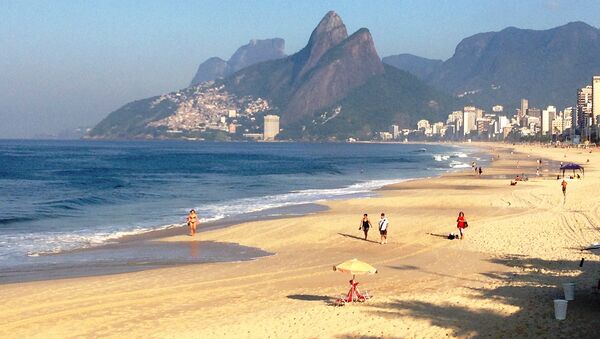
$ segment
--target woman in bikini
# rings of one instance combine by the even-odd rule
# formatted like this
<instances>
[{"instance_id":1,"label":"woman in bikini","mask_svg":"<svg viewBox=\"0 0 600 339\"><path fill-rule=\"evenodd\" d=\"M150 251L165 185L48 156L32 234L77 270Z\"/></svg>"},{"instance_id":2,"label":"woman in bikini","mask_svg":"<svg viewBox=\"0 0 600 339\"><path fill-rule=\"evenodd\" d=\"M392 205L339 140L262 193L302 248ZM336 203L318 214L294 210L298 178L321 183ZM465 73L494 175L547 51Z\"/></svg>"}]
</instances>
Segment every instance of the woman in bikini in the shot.
<instances>
[{"instance_id":1,"label":"woman in bikini","mask_svg":"<svg viewBox=\"0 0 600 339\"><path fill-rule=\"evenodd\" d=\"M187 217L187 223L189 230L189 234L190 236L194 236L196 232L196 230L198 219L197 215L194 209L191 209Z\"/></svg>"}]
</instances>

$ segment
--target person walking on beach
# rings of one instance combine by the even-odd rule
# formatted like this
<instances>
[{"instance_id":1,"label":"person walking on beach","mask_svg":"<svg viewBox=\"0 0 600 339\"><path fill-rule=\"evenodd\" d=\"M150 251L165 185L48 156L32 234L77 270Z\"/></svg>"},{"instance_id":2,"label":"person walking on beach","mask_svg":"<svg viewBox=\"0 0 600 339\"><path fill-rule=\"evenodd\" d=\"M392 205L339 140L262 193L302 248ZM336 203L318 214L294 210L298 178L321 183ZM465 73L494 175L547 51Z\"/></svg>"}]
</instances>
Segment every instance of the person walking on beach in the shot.
<instances>
[{"instance_id":1,"label":"person walking on beach","mask_svg":"<svg viewBox=\"0 0 600 339\"><path fill-rule=\"evenodd\" d=\"M381 240L381 244L387 244L387 237L388 225L389 223L387 218L386 218L384 213L381 213L381 217L379 223L379 228Z\"/></svg>"},{"instance_id":2,"label":"person walking on beach","mask_svg":"<svg viewBox=\"0 0 600 339\"><path fill-rule=\"evenodd\" d=\"M457 227L459 231L461 241L463 239L464 235L465 228L468 227L468 224L464 216L464 212L460 211L457 220Z\"/></svg>"},{"instance_id":3,"label":"person walking on beach","mask_svg":"<svg viewBox=\"0 0 600 339\"><path fill-rule=\"evenodd\" d=\"M563 179L561 183L562 190L563 196L563 205L566 201L566 196L567 182Z\"/></svg>"},{"instance_id":4,"label":"person walking on beach","mask_svg":"<svg viewBox=\"0 0 600 339\"><path fill-rule=\"evenodd\" d=\"M187 217L187 223L189 231L189 236L194 236L196 232L197 222L198 224L198 218L195 210L193 208L189 213Z\"/></svg>"},{"instance_id":5,"label":"person walking on beach","mask_svg":"<svg viewBox=\"0 0 600 339\"><path fill-rule=\"evenodd\" d=\"M371 226L372 226L369 219L368 220L368 215L365 213L362 218L361 221L359 228L360 231L361 229L364 233L364 240L367 240L368 232Z\"/></svg>"}]
</instances>

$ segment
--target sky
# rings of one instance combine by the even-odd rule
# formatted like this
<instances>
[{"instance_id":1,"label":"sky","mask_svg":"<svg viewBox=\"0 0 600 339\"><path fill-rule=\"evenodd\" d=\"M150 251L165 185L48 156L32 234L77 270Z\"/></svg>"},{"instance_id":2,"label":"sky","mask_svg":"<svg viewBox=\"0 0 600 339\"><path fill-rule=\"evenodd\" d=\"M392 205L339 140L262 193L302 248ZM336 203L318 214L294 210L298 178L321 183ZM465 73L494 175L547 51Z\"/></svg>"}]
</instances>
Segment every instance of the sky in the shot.
<instances>
[{"instance_id":1,"label":"sky","mask_svg":"<svg viewBox=\"0 0 600 339\"><path fill-rule=\"evenodd\" d=\"M362 27L370 28L379 56L407 53L444 60L451 57L457 44L464 38L480 32L498 31L510 26L532 29L547 29L575 21L583 21L595 27L600 27L600 0L501 0L436 0L353 1L302 0L292 1L234 1L230 0L202 1L107 0L97 1L58 0L49 1L0 0L0 138L29 138L42 134L50 134L83 126L93 126L110 113L128 102L184 88L188 85L200 63L213 55L227 60L236 49L251 40L278 37L286 40L286 54L293 54L306 44L311 32L328 10L334 10L339 14L351 33Z\"/></svg>"}]
</instances>

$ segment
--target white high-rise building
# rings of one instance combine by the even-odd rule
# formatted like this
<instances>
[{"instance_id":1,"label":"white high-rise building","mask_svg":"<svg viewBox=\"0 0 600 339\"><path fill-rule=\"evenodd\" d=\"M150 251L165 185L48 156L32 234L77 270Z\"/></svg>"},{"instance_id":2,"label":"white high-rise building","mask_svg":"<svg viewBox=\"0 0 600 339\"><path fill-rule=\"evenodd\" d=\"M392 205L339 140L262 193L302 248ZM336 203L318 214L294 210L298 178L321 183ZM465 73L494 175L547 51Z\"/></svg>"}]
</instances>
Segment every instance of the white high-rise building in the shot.
<instances>
[{"instance_id":1,"label":"white high-rise building","mask_svg":"<svg viewBox=\"0 0 600 339\"><path fill-rule=\"evenodd\" d=\"M552 122L556 117L556 107L552 106L548 106L547 109L543 110L541 116L541 129L542 135L552 134Z\"/></svg>"},{"instance_id":2,"label":"white high-rise building","mask_svg":"<svg viewBox=\"0 0 600 339\"><path fill-rule=\"evenodd\" d=\"M466 106L463 110L463 135L467 135L471 133L471 131L476 130L477 128L476 122L477 116L477 109L474 107L470 106Z\"/></svg>"},{"instance_id":3,"label":"white high-rise building","mask_svg":"<svg viewBox=\"0 0 600 339\"><path fill-rule=\"evenodd\" d=\"M519 113L518 118L519 121L526 115L527 111L529 108L529 103L527 99L521 99L521 104Z\"/></svg>"},{"instance_id":4,"label":"white high-rise building","mask_svg":"<svg viewBox=\"0 0 600 339\"><path fill-rule=\"evenodd\" d=\"M592 83L592 115L594 124L598 124L598 119L600 115L600 75L596 75L598 76L593 76Z\"/></svg>"},{"instance_id":5,"label":"white high-rise building","mask_svg":"<svg viewBox=\"0 0 600 339\"><path fill-rule=\"evenodd\" d=\"M279 120L280 120L279 116L275 115L265 115L264 118L264 127L263 140L267 141L271 141L276 139L275 138L279 133L280 128L279 127Z\"/></svg>"},{"instance_id":6,"label":"white high-rise building","mask_svg":"<svg viewBox=\"0 0 600 339\"><path fill-rule=\"evenodd\" d=\"M391 125L390 130L391 135L392 133L393 139L398 139L400 135L400 130L399 125Z\"/></svg>"},{"instance_id":7,"label":"white high-rise building","mask_svg":"<svg viewBox=\"0 0 600 339\"><path fill-rule=\"evenodd\" d=\"M505 127L509 126L510 122L510 120L505 116L498 116L498 128L500 133L504 128Z\"/></svg>"}]
</instances>

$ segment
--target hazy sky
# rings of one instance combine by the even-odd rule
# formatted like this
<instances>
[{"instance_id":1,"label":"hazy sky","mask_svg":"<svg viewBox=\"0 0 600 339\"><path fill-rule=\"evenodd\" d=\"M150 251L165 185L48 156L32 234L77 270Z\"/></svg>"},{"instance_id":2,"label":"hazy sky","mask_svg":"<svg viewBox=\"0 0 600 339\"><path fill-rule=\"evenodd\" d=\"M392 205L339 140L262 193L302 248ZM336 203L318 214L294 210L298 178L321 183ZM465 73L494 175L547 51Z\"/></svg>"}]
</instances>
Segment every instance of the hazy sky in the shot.
<instances>
[{"instance_id":1,"label":"hazy sky","mask_svg":"<svg viewBox=\"0 0 600 339\"><path fill-rule=\"evenodd\" d=\"M286 54L292 54L305 45L312 30L328 10L335 10L342 18L350 33L362 27L370 28L380 57L402 53L411 53L425 57L446 59L452 56L456 44L466 37L479 32L500 30L508 26L536 29L545 29L565 24L571 21L583 21L595 27L600 27L600 1L519 0L383 1L241 1L141 1L94 1L56 0L50 1L0 0L0 138L25 138L41 133L52 133L80 126L92 126L112 111L131 101L186 87L201 62L214 55L227 60L237 48L254 38L280 37L286 39Z\"/></svg>"}]
</instances>

